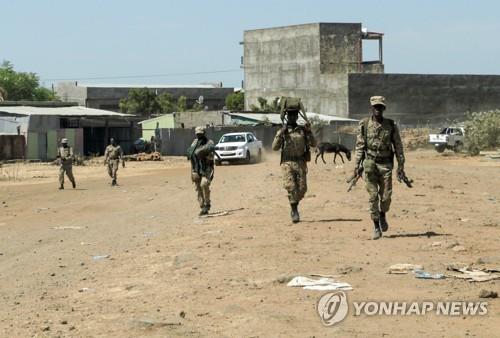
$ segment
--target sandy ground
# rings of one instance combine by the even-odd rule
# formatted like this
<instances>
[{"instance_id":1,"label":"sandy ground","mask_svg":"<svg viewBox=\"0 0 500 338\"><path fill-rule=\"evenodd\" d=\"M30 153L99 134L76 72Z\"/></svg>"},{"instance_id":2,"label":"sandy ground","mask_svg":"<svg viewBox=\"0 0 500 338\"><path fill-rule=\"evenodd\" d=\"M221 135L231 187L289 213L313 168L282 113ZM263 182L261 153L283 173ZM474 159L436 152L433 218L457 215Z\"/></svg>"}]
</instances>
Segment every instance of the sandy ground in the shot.
<instances>
[{"instance_id":1,"label":"sandy ground","mask_svg":"<svg viewBox=\"0 0 500 338\"><path fill-rule=\"evenodd\" d=\"M400 302L462 300L476 302L482 289L500 292L500 280L481 283L473 283L458 279L420 280L411 275L388 275L388 266L397 263L422 264L426 271L446 273L446 264L457 262L500 267L500 162L414 150L407 155L407 174L415 179L415 188L409 189L395 181L392 209L389 213L390 229L380 241L371 240L371 224L367 210L367 194L361 180L351 193L346 193L345 179L352 171L352 162L342 165L327 164L309 165L309 192L300 207L303 222L291 225L286 195L281 186L278 156L269 156L260 164L217 167L213 187L213 211L233 210L227 216L199 218L194 189L190 181L188 163L179 157L153 163L128 163L127 168L119 170L119 186L113 189L102 165L74 167L78 188L57 191L57 167L39 164L3 166L0 188L0 337L95 337L99 336L130 337L315 337L338 336L419 337L500 336L500 299L488 299L488 314L484 316L353 316L352 311L344 321L332 327L322 326L315 307L323 292L288 287L283 281L292 276L314 274L337 275L336 279L353 285L348 301L393 300Z\"/></svg>"}]
</instances>

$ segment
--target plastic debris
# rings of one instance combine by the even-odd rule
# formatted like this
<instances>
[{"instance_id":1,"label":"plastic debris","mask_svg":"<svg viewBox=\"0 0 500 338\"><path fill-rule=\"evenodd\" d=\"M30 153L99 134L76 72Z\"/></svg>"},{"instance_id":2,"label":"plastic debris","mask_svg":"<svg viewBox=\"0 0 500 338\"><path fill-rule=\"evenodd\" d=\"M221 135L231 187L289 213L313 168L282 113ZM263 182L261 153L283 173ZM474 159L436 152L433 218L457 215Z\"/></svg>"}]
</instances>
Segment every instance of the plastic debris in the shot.
<instances>
[{"instance_id":1,"label":"plastic debris","mask_svg":"<svg viewBox=\"0 0 500 338\"><path fill-rule=\"evenodd\" d=\"M300 287L307 290L317 290L321 291L336 290L351 290L353 289L351 285L347 283L337 281L332 278L321 278L316 280L311 278L301 276L297 276L292 279L287 285L293 287Z\"/></svg>"},{"instance_id":2,"label":"plastic debris","mask_svg":"<svg viewBox=\"0 0 500 338\"><path fill-rule=\"evenodd\" d=\"M109 255L96 255L91 258L95 261L96 261L108 258L111 256Z\"/></svg>"},{"instance_id":3,"label":"plastic debris","mask_svg":"<svg viewBox=\"0 0 500 338\"><path fill-rule=\"evenodd\" d=\"M421 279L445 279L445 275L441 273L438 273L434 274L420 270L414 270L415 277Z\"/></svg>"},{"instance_id":4,"label":"plastic debris","mask_svg":"<svg viewBox=\"0 0 500 338\"><path fill-rule=\"evenodd\" d=\"M390 274L406 274L411 271L419 270L423 270L423 266L419 265L411 264L406 264L402 263L404 264L395 264L390 266L388 272Z\"/></svg>"}]
</instances>

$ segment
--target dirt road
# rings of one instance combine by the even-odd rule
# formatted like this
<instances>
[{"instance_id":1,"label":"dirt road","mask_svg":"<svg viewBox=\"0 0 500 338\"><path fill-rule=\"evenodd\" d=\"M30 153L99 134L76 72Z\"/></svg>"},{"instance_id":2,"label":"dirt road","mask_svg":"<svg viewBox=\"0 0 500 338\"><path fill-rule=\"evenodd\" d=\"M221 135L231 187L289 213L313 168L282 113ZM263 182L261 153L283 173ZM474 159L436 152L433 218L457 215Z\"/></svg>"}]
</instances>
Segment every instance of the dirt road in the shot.
<instances>
[{"instance_id":1,"label":"dirt road","mask_svg":"<svg viewBox=\"0 0 500 338\"><path fill-rule=\"evenodd\" d=\"M500 336L500 300L489 299L487 316L352 316L352 310L344 321L332 327L323 327L315 307L322 292L288 287L284 281L293 276L314 274L337 275L336 279L351 284L354 290L347 292L349 301L441 301L452 300L479 301L480 289L500 292L500 280L474 284L460 279L426 280L416 279L412 274L394 275L386 273L389 266L398 263L422 264L425 271L447 273L446 264L461 262L500 267L500 163L426 151L408 153L407 174L415 179L415 188L409 189L395 181L392 209L389 213L390 230L382 240L371 241L371 224L367 210L367 196L362 180L351 193L346 193L345 179L352 171L352 161L344 165L309 165L309 193L300 206L303 222L294 225L290 223L286 195L281 186L278 156L270 156L261 164L217 167L213 187L213 211L232 210L227 216L199 218L187 161L173 158L159 163L132 163L118 172L120 187L111 188L103 166L74 167L79 189L57 190L57 168L34 165L8 169L22 181L0 181L0 337L104 337L168 337L177 336L206 337L275 337L378 336L399 337Z\"/></svg>"}]
</instances>

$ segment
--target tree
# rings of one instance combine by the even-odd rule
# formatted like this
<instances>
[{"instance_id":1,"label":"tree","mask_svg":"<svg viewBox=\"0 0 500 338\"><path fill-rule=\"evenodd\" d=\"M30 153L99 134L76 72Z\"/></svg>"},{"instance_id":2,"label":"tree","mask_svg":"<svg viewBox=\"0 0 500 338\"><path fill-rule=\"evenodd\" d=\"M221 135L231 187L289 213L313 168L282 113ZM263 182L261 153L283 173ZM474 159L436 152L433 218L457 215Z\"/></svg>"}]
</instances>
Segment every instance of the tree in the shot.
<instances>
[{"instance_id":1,"label":"tree","mask_svg":"<svg viewBox=\"0 0 500 338\"><path fill-rule=\"evenodd\" d=\"M231 93L226 97L225 102L227 109L232 110L240 110L240 111L244 109L244 93L240 91L240 92Z\"/></svg>"},{"instance_id":2,"label":"tree","mask_svg":"<svg viewBox=\"0 0 500 338\"><path fill-rule=\"evenodd\" d=\"M164 114L168 114L172 113L177 110L177 106L179 106L174 103L174 99L172 95L173 94L167 93L169 92L165 92L161 94L160 94L157 99L160 107L161 112Z\"/></svg>"},{"instance_id":3,"label":"tree","mask_svg":"<svg viewBox=\"0 0 500 338\"><path fill-rule=\"evenodd\" d=\"M183 112L187 110L187 98L185 96L181 96L178 98L177 105L177 109L179 112Z\"/></svg>"},{"instance_id":4,"label":"tree","mask_svg":"<svg viewBox=\"0 0 500 338\"><path fill-rule=\"evenodd\" d=\"M0 93L4 100L10 100L14 101L18 100L37 101L48 101L57 99L56 95L50 90L39 85L39 78L35 73L27 72L16 72L12 63L4 60L0 66L0 86L3 90L3 93Z\"/></svg>"},{"instance_id":5,"label":"tree","mask_svg":"<svg viewBox=\"0 0 500 338\"><path fill-rule=\"evenodd\" d=\"M161 112L161 108L159 103L157 99L157 95L152 91L146 88L134 88L129 91L127 98L121 100L119 105L121 111L125 113L136 114L147 116L153 114Z\"/></svg>"}]
</instances>

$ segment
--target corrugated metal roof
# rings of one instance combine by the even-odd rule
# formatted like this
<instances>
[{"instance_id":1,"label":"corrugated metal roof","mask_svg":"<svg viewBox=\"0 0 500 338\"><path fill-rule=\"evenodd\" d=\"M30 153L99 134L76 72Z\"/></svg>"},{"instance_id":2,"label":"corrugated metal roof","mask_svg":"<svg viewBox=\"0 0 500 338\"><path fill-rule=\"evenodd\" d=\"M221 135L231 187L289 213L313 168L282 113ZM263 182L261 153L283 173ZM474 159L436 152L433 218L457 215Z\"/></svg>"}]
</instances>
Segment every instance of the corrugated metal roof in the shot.
<instances>
[{"instance_id":1,"label":"corrugated metal roof","mask_svg":"<svg viewBox=\"0 0 500 338\"><path fill-rule=\"evenodd\" d=\"M282 122L279 114L269 113L227 113L231 116L240 117L244 119L253 120L257 122L268 122L274 124L281 124ZM313 119L317 118L323 121L328 122L357 122L358 120L341 117L329 115L320 114L311 112L307 112L308 119ZM298 122L300 124L304 124L305 122L300 116Z\"/></svg>"},{"instance_id":2,"label":"corrugated metal roof","mask_svg":"<svg viewBox=\"0 0 500 338\"><path fill-rule=\"evenodd\" d=\"M110 111L79 106L63 107L43 107L21 106L0 106L0 113L12 114L29 116L34 115L66 116L91 116L95 117L102 116L129 117L135 116L136 115L126 114Z\"/></svg>"}]
</instances>

